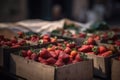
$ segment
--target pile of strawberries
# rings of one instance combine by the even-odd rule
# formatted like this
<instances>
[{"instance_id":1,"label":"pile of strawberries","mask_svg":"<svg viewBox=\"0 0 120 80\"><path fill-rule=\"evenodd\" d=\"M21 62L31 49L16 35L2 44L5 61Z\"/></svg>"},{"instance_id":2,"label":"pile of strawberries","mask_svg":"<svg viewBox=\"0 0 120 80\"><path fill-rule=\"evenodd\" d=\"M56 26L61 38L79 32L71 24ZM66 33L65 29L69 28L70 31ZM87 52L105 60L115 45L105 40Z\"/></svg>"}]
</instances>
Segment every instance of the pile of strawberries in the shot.
<instances>
[{"instance_id":1,"label":"pile of strawberries","mask_svg":"<svg viewBox=\"0 0 120 80\"><path fill-rule=\"evenodd\" d=\"M66 42L62 43L57 43L56 45L52 45L46 48L43 48L37 52L35 52L31 50L27 50L26 52L26 50L22 50L21 53L22 56L28 59L31 59L47 65L57 66L61 66L73 63L76 63L84 60L85 59L84 56L77 51L78 46L75 46L77 45L73 42L69 43L70 42Z\"/></svg>"},{"instance_id":2,"label":"pile of strawberries","mask_svg":"<svg viewBox=\"0 0 120 80\"><path fill-rule=\"evenodd\" d=\"M26 35L22 32L18 32L18 37L26 40L27 41L34 42L32 43L42 44L52 42L57 42L57 37L50 37L50 35L46 34L41 36L41 35L38 34Z\"/></svg>"},{"instance_id":3,"label":"pile of strawberries","mask_svg":"<svg viewBox=\"0 0 120 80\"><path fill-rule=\"evenodd\" d=\"M14 37L13 37L10 39L6 38L2 35L0 35L0 47L4 47L17 48L24 46L26 46L34 44L34 43L38 45L39 44L43 44L51 42L56 42L59 40L55 37L50 37L50 36L46 34L42 36L36 34L28 36L26 35L22 32L18 32L18 36Z\"/></svg>"},{"instance_id":4,"label":"pile of strawberries","mask_svg":"<svg viewBox=\"0 0 120 80\"><path fill-rule=\"evenodd\" d=\"M5 38L3 35L0 35L0 47L4 47L17 48L21 46L22 46L26 45L26 41L24 40L19 40L15 37L14 37L10 39Z\"/></svg>"}]
</instances>

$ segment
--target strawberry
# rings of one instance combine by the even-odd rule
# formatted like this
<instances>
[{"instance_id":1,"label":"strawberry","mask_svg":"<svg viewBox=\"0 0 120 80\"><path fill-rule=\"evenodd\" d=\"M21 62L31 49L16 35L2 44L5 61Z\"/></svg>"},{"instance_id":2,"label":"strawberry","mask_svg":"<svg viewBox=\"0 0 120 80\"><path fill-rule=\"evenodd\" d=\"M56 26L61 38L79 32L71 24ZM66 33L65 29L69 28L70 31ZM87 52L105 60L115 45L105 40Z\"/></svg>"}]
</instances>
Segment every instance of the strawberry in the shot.
<instances>
[{"instance_id":1,"label":"strawberry","mask_svg":"<svg viewBox=\"0 0 120 80\"><path fill-rule=\"evenodd\" d=\"M50 53L46 50L48 49L43 48L40 52L40 57L44 58L45 59L49 58L50 57L51 57Z\"/></svg>"},{"instance_id":2,"label":"strawberry","mask_svg":"<svg viewBox=\"0 0 120 80\"><path fill-rule=\"evenodd\" d=\"M63 66L64 64L62 60L63 59L58 59L55 64L55 65L59 67L59 66Z\"/></svg>"},{"instance_id":3,"label":"strawberry","mask_svg":"<svg viewBox=\"0 0 120 80\"><path fill-rule=\"evenodd\" d=\"M115 41L115 44L118 46L120 46L120 40L116 40L118 41Z\"/></svg>"},{"instance_id":4,"label":"strawberry","mask_svg":"<svg viewBox=\"0 0 120 80\"><path fill-rule=\"evenodd\" d=\"M64 51L65 53L70 54L71 50L69 47L66 47Z\"/></svg>"},{"instance_id":5,"label":"strawberry","mask_svg":"<svg viewBox=\"0 0 120 80\"><path fill-rule=\"evenodd\" d=\"M37 56L37 54L36 53L32 53L30 57L32 60L36 60Z\"/></svg>"},{"instance_id":6,"label":"strawberry","mask_svg":"<svg viewBox=\"0 0 120 80\"><path fill-rule=\"evenodd\" d=\"M82 47L78 48L78 51L83 52L91 52L92 48L91 50L91 46L87 45L82 45Z\"/></svg>"},{"instance_id":7,"label":"strawberry","mask_svg":"<svg viewBox=\"0 0 120 80\"><path fill-rule=\"evenodd\" d=\"M19 48L21 46L17 44L12 46L10 47L12 48Z\"/></svg>"},{"instance_id":8,"label":"strawberry","mask_svg":"<svg viewBox=\"0 0 120 80\"><path fill-rule=\"evenodd\" d=\"M48 47L47 50L50 51L54 51L54 48L50 47Z\"/></svg>"},{"instance_id":9,"label":"strawberry","mask_svg":"<svg viewBox=\"0 0 120 80\"><path fill-rule=\"evenodd\" d=\"M100 54L107 51L107 48L104 46L102 45L98 47L98 50Z\"/></svg>"},{"instance_id":10,"label":"strawberry","mask_svg":"<svg viewBox=\"0 0 120 80\"><path fill-rule=\"evenodd\" d=\"M75 60L79 62L80 61L82 61L82 57L81 59L80 54L78 54L75 56Z\"/></svg>"},{"instance_id":11,"label":"strawberry","mask_svg":"<svg viewBox=\"0 0 120 80\"><path fill-rule=\"evenodd\" d=\"M58 55L53 51L49 51L50 55L54 58L56 58Z\"/></svg>"},{"instance_id":12,"label":"strawberry","mask_svg":"<svg viewBox=\"0 0 120 80\"><path fill-rule=\"evenodd\" d=\"M67 43L66 46L70 48L74 48L75 47L75 43Z\"/></svg>"},{"instance_id":13,"label":"strawberry","mask_svg":"<svg viewBox=\"0 0 120 80\"><path fill-rule=\"evenodd\" d=\"M26 50L22 50L21 52L23 57L26 57L27 55L27 51Z\"/></svg>"},{"instance_id":14,"label":"strawberry","mask_svg":"<svg viewBox=\"0 0 120 80\"><path fill-rule=\"evenodd\" d=\"M50 38L50 42L56 42L58 40L55 38Z\"/></svg>"},{"instance_id":15,"label":"strawberry","mask_svg":"<svg viewBox=\"0 0 120 80\"><path fill-rule=\"evenodd\" d=\"M55 50L55 54L58 56L61 51L62 50Z\"/></svg>"},{"instance_id":16,"label":"strawberry","mask_svg":"<svg viewBox=\"0 0 120 80\"><path fill-rule=\"evenodd\" d=\"M43 39L43 43L48 43L50 41L47 39Z\"/></svg>"},{"instance_id":17,"label":"strawberry","mask_svg":"<svg viewBox=\"0 0 120 80\"><path fill-rule=\"evenodd\" d=\"M38 61L44 64L48 65L47 61L44 59L40 57L38 57Z\"/></svg>"},{"instance_id":18,"label":"strawberry","mask_svg":"<svg viewBox=\"0 0 120 80\"><path fill-rule=\"evenodd\" d=\"M31 56L33 52L30 50L27 51L27 56L31 57L29 56Z\"/></svg>"},{"instance_id":19,"label":"strawberry","mask_svg":"<svg viewBox=\"0 0 120 80\"><path fill-rule=\"evenodd\" d=\"M85 38L86 36L86 34L84 33L79 33L79 37L81 38Z\"/></svg>"},{"instance_id":20,"label":"strawberry","mask_svg":"<svg viewBox=\"0 0 120 80\"><path fill-rule=\"evenodd\" d=\"M11 40L12 43L17 43L18 42L16 38L17 37L13 37Z\"/></svg>"},{"instance_id":21,"label":"strawberry","mask_svg":"<svg viewBox=\"0 0 120 80\"><path fill-rule=\"evenodd\" d=\"M70 56L74 57L73 58L78 54L76 50L72 50L74 51L71 51Z\"/></svg>"},{"instance_id":22,"label":"strawberry","mask_svg":"<svg viewBox=\"0 0 120 80\"><path fill-rule=\"evenodd\" d=\"M90 37L85 41L85 44L90 45L91 44L95 44L95 42L94 38Z\"/></svg>"},{"instance_id":23,"label":"strawberry","mask_svg":"<svg viewBox=\"0 0 120 80\"><path fill-rule=\"evenodd\" d=\"M107 57L111 55L112 53L112 51L107 51L103 53L99 56L106 57Z\"/></svg>"},{"instance_id":24,"label":"strawberry","mask_svg":"<svg viewBox=\"0 0 120 80\"><path fill-rule=\"evenodd\" d=\"M50 39L50 37L47 33L46 35L43 35L43 39Z\"/></svg>"},{"instance_id":25,"label":"strawberry","mask_svg":"<svg viewBox=\"0 0 120 80\"><path fill-rule=\"evenodd\" d=\"M56 63L56 59L55 59L51 57L46 60L49 65L52 65Z\"/></svg>"}]
</instances>

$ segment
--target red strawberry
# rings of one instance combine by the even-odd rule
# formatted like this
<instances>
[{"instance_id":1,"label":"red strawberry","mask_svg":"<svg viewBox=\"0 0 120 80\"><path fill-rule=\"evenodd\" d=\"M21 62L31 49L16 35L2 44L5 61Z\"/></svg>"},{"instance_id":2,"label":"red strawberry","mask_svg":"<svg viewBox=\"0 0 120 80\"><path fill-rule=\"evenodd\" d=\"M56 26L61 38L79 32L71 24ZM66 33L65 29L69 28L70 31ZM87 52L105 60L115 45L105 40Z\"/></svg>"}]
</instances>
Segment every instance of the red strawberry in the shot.
<instances>
[{"instance_id":1,"label":"red strawberry","mask_svg":"<svg viewBox=\"0 0 120 80\"><path fill-rule=\"evenodd\" d=\"M55 65L59 67L59 66L63 66L64 64L62 60L63 59L58 59L55 64Z\"/></svg>"},{"instance_id":2,"label":"red strawberry","mask_svg":"<svg viewBox=\"0 0 120 80\"><path fill-rule=\"evenodd\" d=\"M45 59L49 58L50 57L51 57L50 53L46 50L48 49L43 48L40 52L40 56Z\"/></svg>"},{"instance_id":3,"label":"red strawberry","mask_svg":"<svg viewBox=\"0 0 120 80\"><path fill-rule=\"evenodd\" d=\"M79 62L79 61L83 61L81 57L80 58L80 54L78 54L75 56L75 60Z\"/></svg>"},{"instance_id":4,"label":"red strawberry","mask_svg":"<svg viewBox=\"0 0 120 80\"><path fill-rule=\"evenodd\" d=\"M33 52L30 50L27 51L27 56L31 57L29 56L31 56Z\"/></svg>"},{"instance_id":5,"label":"red strawberry","mask_svg":"<svg viewBox=\"0 0 120 80\"><path fill-rule=\"evenodd\" d=\"M27 55L27 51L26 50L22 50L21 52L23 57L26 57Z\"/></svg>"},{"instance_id":6,"label":"red strawberry","mask_svg":"<svg viewBox=\"0 0 120 80\"><path fill-rule=\"evenodd\" d=\"M48 64L52 65L56 63L56 59L55 59L51 57L46 60Z\"/></svg>"},{"instance_id":7,"label":"red strawberry","mask_svg":"<svg viewBox=\"0 0 120 80\"><path fill-rule=\"evenodd\" d=\"M46 35L43 35L43 39L50 39L50 37L47 33Z\"/></svg>"},{"instance_id":8,"label":"red strawberry","mask_svg":"<svg viewBox=\"0 0 120 80\"><path fill-rule=\"evenodd\" d=\"M107 57L111 55L112 53L112 51L107 51L101 54L100 55L100 56L105 57Z\"/></svg>"},{"instance_id":9,"label":"red strawberry","mask_svg":"<svg viewBox=\"0 0 120 80\"><path fill-rule=\"evenodd\" d=\"M12 44L13 43L17 43L18 42L16 38L15 37L11 39Z\"/></svg>"},{"instance_id":10,"label":"red strawberry","mask_svg":"<svg viewBox=\"0 0 120 80\"><path fill-rule=\"evenodd\" d=\"M120 46L120 40L116 40L118 41L115 41L115 44L118 46Z\"/></svg>"},{"instance_id":11,"label":"red strawberry","mask_svg":"<svg viewBox=\"0 0 120 80\"><path fill-rule=\"evenodd\" d=\"M69 43L65 45L70 48L74 48L75 47L75 43Z\"/></svg>"},{"instance_id":12,"label":"red strawberry","mask_svg":"<svg viewBox=\"0 0 120 80\"><path fill-rule=\"evenodd\" d=\"M54 58L56 58L58 55L53 51L49 51L50 55Z\"/></svg>"},{"instance_id":13,"label":"red strawberry","mask_svg":"<svg viewBox=\"0 0 120 80\"><path fill-rule=\"evenodd\" d=\"M43 39L43 43L48 43L50 41L47 39Z\"/></svg>"},{"instance_id":14,"label":"red strawberry","mask_svg":"<svg viewBox=\"0 0 120 80\"><path fill-rule=\"evenodd\" d=\"M32 53L31 55L31 59L34 60L36 60L37 56L37 54L36 53Z\"/></svg>"},{"instance_id":15,"label":"red strawberry","mask_svg":"<svg viewBox=\"0 0 120 80\"><path fill-rule=\"evenodd\" d=\"M61 51L62 50L55 50L55 54L58 56Z\"/></svg>"},{"instance_id":16,"label":"red strawberry","mask_svg":"<svg viewBox=\"0 0 120 80\"><path fill-rule=\"evenodd\" d=\"M55 38L50 38L51 43L52 42L56 42L58 40Z\"/></svg>"},{"instance_id":17,"label":"red strawberry","mask_svg":"<svg viewBox=\"0 0 120 80\"><path fill-rule=\"evenodd\" d=\"M71 50L70 56L74 57L73 58L79 53L75 50L73 50L72 52Z\"/></svg>"},{"instance_id":18,"label":"red strawberry","mask_svg":"<svg viewBox=\"0 0 120 80\"><path fill-rule=\"evenodd\" d=\"M79 33L79 37L81 38L85 38L86 36L86 34L84 33Z\"/></svg>"},{"instance_id":19,"label":"red strawberry","mask_svg":"<svg viewBox=\"0 0 120 80\"><path fill-rule=\"evenodd\" d=\"M38 57L38 61L44 64L48 65L47 61L44 59L40 57Z\"/></svg>"},{"instance_id":20,"label":"red strawberry","mask_svg":"<svg viewBox=\"0 0 120 80\"><path fill-rule=\"evenodd\" d=\"M71 50L69 47L66 47L64 51L65 53L70 54Z\"/></svg>"},{"instance_id":21,"label":"red strawberry","mask_svg":"<svg viewBox=\"0 0 120 80\"><path fill-rule=\"evenodd\" d=\"M85 44L90 45L90 44L94 44L95 42L94 38L90 37L85 41Z\"/></svg>"},{"instance_id":22,"label":"red strawberry","mask_svg":"<svg viewBox=\"0 0 120 80\"><path fill-rule=\"evenodd\" d=\"M78 48L78 51L83 52L91 52L92 49L91 46L87 45L84 45L80 48Z\"/></svg>"},{"instance_id":23,"label":"red strawberry","mask_svg":"<svg viewBox=\"0 0 120 80\"><path fill-rule=\"evenodd\" d=\"M13 48L19 48L21 46L17 44L14 45L10 47Z\"/></svg>"},{"instance_id":24,"label":"red strawberry","mask_svg":"<svg viewBox=\"0 0 120 80\"><path fill-rule=\"evenodd\" d=\"M107 48L106 47L101 45L101 46L98 47L99 54L100 53L102 53L107 51Z\"/></svg>"}]
</instances>

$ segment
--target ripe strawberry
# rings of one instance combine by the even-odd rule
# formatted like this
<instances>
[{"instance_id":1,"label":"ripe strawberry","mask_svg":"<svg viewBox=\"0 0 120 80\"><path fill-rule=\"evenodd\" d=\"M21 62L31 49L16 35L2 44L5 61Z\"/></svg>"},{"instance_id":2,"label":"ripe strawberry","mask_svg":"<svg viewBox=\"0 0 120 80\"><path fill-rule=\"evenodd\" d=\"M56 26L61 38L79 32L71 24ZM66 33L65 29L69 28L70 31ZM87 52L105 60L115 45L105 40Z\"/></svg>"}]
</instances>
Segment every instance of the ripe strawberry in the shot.
<instances>
[{"instance_id":1,"label":"ripe strawberry","mask_svg":"<svg viewBox=\"0 0 120 80\"><path fill-rule=\"evenodd\" d=\"M81 57L80 58L80 54L78 54L75 56L75 60L79 62L82 61L83 61Z\"/></svg>"},{"instance_id":2,"label":"ripe strawberry","mask_svg":"<svg viewBox=\"0 0 120 80\"><path fill-rule=\"evenodd\" d=\"M55 64L55 65L59 67L59 66L63 66L64 64L62 60L63 59L58 59Z\"/></svg>"},{"instance_id":3,"label":"ripe strawberry","mask_svg":"<svg viewBox=\"0 0 120 80\"><path fill-rule=\"evenodd\" d=\"M74 60L71 62L74 64L80 61Z\"/></svg>"},{"instance_id":4,"label":"ripe strawberry","mask_svg":"<svg viewBox=\"0 0 120 80\"><path fill-rule=\"evenodd\" d=\"M64 51L65 53L70 54L71 50L69 47L66 47Z\"/></svg>"},{"instance_id":5,"label":"ripe strawberry","mask_svg":"<svg viewBox=\"0 0 120 80\"><path fill-rule=\"evenodd\" d=\"M44 35L43 36L44 39L49 39L51 37L47 34L46 34Z\"/></svg>"},{"instance_id":6,"label":"ripe strawberry","mask_svg":"<svg viewBox=\"0 0 120 80\"><path fill-rule=\"evenodd\" d=\"M85 41L85 44L90 45L91 44L95 44L95 42L94 38L90 37Z\"/></svg>"},{"instance_id":7,"label":"ripe strawberry","mask_svg":"<svg viewBox=\"0 0 120 80\"><path fill-rule=\"evenodd\" d=\"M27 51L26 50L22 50L21 53L23 57L26 57L27 55Z\"/></svg>"},{"instance_id":8,"label":"ripe strawberry","mask_svg":"<svg viewBox=\"0 0 120 80\"><path fill-rule=\"evenodd\" d=\"M38 57L38 61L41 63L48 65L47 61L44 59L40 57Z\"/></svg>"},{"instance_id":9,"label":"ripe strawberry","mask_svg":"<svg viewBox=\"0 0 120 80\"><path fill-rule=\"evenodd\" d=\"M40 57L44 58L45 59L49 58L50 57L51 57L50 53L46 50L48 49L43 48L40 52Z\"/></svg>"},{"instance_id":10,"label":"ripe strawberry","mask_svg":"<svg viewBox=\"0 0 120 80\"><path fill-rule=\"evenodd\" d=\"M69 43L65 45L70 48L74 48L75 47L75 43Z\"/></svg>"},{"instance_id":11,"label":"ripe strawberry","mask_svg":"<svg viewBox=\"0 0 120 80\"><path fill-rule=\"evenodd\" d=\"M10 47L13 48L19 48L21 46L17 44L14 45Z\"/></svg>"},{"instance_id":12,"label":"ripe strawberry","mask_svg":"<svg viewBox=\"0 0 120 80\"><path fill-rule=\"evenodd\" d=\"M61 51L62 50L55 50L55 54L58 56Z\"/></svg>"},{"instance_id":13,"label":"ripe strawberry","mask_svg":"<svg viewBox=\"0 0 120 80\"><path fill-rule=\"evenodd\" d=\"M56 63L56 59L55 59L51 57L46 60L49 65L52 65Z\"/></svg>"},{"instance_id":14,"label":"ripe strawberry","mask_svg":"<svg viewBox=\"0 0 120 80\"><path fill-rule=\"evenodd\" d=\"M92 50L91 46L87 45L82 45L82 47L78 48L78 51L83 52L91 52Z\"/></svg>"},{"instance_id":15,"label":"ripe strawberry","mask_svg":"<svg viewBox=\"0 0 120 80\"><path fill-rule=\"evenodd\" d=\"M78 54L76 50L72 50L74 51L71 51L70 56L74 57L73 58Z\"/></svg>"},{"instance_id":16,"label":"ripe strawberry","mask_svg":"<svg viewBox=\"0 0 120 80\"><path fill-rule=\"evenodd\" d=\"M98 51L100 54L107 51L107 48L104 46L102 45L98 47Z\"/></svg>"},{"instance_id":17,"label":"ripe strawberry","mask_svg":"<svg viewBox=\"0 0 120 80\"><path fill-rule=\"evenodd\" d=\"M107 57L111 55L112 53L112 51L107 51L103 53L99 56L106 57Z\"/></svg>"},{"instance_id":18,"label":"ripe strawberry","mask_svg":"<svg viewBox=\"0 0 120 80\"><path fill-rule=\"evenodd\" d=\"M54 58L56 58L58 55L53 51L49 51L50 55Z\"/></svg>"},{"instance_id":19,"label":"ripe strawberry","mask_svg":"<svg viewBox=\"0 0 120 80\"><path fill-rule=\"evenodd\" d=\"M54 48L50 47L48 47L47 50L50 51L54 51Z\"/></svg>"},{"instance_id":20,"label":"ripe strawberry","mask_svg":"<svg viewBox=\"0 0 120 80\"><path fill-rule=\"evenodd\" d=\"M11 40L12 43L17 43L18 42L16 38L14 36Z\"/></svg>"},{"instance_id":21,"label":"ripe strawberry","mask_svg":"<svg viewBox=\"0 0 120 80\"><path fill-rule=\"evenodd\" d=\"M43 39L43 43L48 43L50 41L47 39Z\"/></svg>"},{"instance_id":22,"label":"ripe strawberry","mask_svg":"<svg viewBox=\"0 0 120 80\"><path fill-rule=\"evenodd\" d=\"M86 34L84 33L79 33L79 37L81 38L85 38L86 36Z\"/></svg>"},{"instance_id":23,"label":"ripe strawberry","mask_svg":"<svg viewBox=\"0 0 120 80\"><path fill-rule=\"evenodd\" d=\"M58 40L55 38L50 38L51 43L52 42L56 42Z\"/></svg>"},{"instance_id":24,"label":"ripe strawberry","mask_svg":"<svg viewBox=\"0 0 120 80\"><path fill-rule=\"evenodd\" d=\"M31 56L33 52L30 50L27 51L27 56L31 57L29 56Z\"/></svg>"},{"instance_id":25,"label":"ripe strawberry","mask_svg":"<svg viewBox=\"0 0 120 80\"><path fill-rule=\"evenodd\" d=\"M115 41L115 44L118 46L120 46L120 40L116 40L118 41Z\"/></svg>"},{"instance_id":26,"label":"ripe strawberry","mask_svg":"<svg viewBox=\"0 0 120 80\"><path fill-rule=\"evenodd\" d=\"M17 32L19 38L22 38L24 34L23 32Z\"/></svg>"},{"instance_id":27,"label":"ripe strawberry","mask_svg":"<svg viewBox=\"0 0 120 80\"><path fill-rule=\"evenodd\" d=\"M36 60L37 56L37 54L36 53L32 53L30 58L33 60Z\"/></svg>"}]
</instances>

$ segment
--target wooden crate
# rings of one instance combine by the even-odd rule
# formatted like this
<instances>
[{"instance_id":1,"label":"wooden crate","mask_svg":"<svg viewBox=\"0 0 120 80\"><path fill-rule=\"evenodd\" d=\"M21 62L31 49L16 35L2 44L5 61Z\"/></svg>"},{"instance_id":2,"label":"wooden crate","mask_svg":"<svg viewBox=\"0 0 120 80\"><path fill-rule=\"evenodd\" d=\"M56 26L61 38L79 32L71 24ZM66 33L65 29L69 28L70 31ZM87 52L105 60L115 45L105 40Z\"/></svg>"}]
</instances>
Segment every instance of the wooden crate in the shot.
<instances>
[{"instance_id":1,"label":"wooden crate","mask_svg":"<svg viewBox=\"0 0 120 80\"><path fill-rule=\"evenodd\" d=\"M120 80L120 61L116 60L117 59L112 59L112 64L111 73L112 71L111 77L112 79L110 80Z\"/></svg>"},{"instance_id":2,"label":"wooden crate","mask_svg":"<svg viewBox=\"0 0 120 80\"><path fill-rule=\"evenodd\" d=\"M87 54L87 56L89 59L93 59L93 64L94 68L93 72L94 76L100 77L105 79L109 79L110 78L111 70L111 59L109 56L108 58L100 57L96 55L91 54Z\"/></svg>"},{"instance_id":3,"label":"wooden crate","mask_svg":"<svg viewBox=\"0 0 120 80\"><path fill-rule=\"evenodd\" d=\"M93 69L92 60L85 61L79 62L75 64L71 64L60 67L55 67L47 65L42 64L31 60L28 60L20 56L18 56L14 54L9 54L11 55L10 60L10 72L17 75L22 77L28 80L92 80L93 78Z\"/></svg>"}]
</instances>

